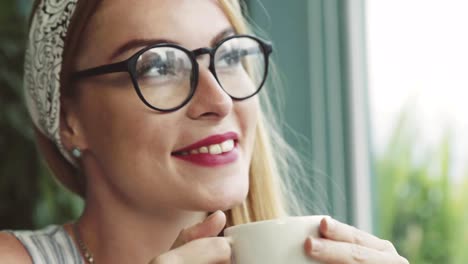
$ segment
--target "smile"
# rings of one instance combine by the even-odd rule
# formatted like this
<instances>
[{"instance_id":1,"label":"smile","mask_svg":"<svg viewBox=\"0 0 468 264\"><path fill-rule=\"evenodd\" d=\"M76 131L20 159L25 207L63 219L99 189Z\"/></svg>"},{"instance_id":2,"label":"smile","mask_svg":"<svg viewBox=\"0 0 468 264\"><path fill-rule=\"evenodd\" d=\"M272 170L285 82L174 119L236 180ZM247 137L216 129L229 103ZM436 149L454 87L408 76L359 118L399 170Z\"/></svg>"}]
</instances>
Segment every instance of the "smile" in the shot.
<instances>
[{"instance_id":1,"label":"smile","mask_svg":"<svg viewBox=\"0 0 468 264\"><path fill-rule=\"evenodd\" d=\"M191 155L204 154L217 155L228 152L232 151L235 147L236 142L232 139L230 139L218 144L214 144L200 147L200 148L193 149L185 151L181 151L173 153L173 155L179 155L184 156Z\"/></svg>"},{"instance_id":2,"label":"smile","mask_svg":"<svg viewBox=\"0 0 468 264\"><path fill-rule=\"evenodd\" d=\"M173 157L198 165L212 167L231 163L237 160L239 156L238 141L238 135L234 132L227 132L229 133L214 135L206 138L188 146L171 153Z\"/></svg>"}]
</instances>

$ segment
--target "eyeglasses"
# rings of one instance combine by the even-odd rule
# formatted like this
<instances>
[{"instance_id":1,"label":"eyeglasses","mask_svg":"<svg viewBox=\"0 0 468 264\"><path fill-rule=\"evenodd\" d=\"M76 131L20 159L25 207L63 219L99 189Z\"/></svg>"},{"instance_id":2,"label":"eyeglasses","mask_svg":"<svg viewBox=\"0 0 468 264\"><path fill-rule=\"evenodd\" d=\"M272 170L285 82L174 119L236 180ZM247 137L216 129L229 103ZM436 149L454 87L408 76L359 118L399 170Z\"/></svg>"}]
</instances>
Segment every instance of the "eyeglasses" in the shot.
<instances>
[{"instance_id":1,"label":"eyeglasses","mask_svg":"<svg viewBox=\"0 0 468 264\"><path fill-rule=\"evenodd\" d=\"M106 74L121 72L128 72L136 92L140 99L149 107L155 110L166 112L178 110L188 103L194 95L198 83L199 73L199 66L196 58L208 53L210 57L209 70L213 75L222 89L234 100L245 100L257 94L265 82L268 72L269 56L273 50L271 45L256 37L248 35L235 35L224 39L212 48L201 48L190 51L178 45L168 43L152 45L141 50L126 60L117 63L105 65L76 72L72 74L73 80Z\"/></svg>"}]
</instances>

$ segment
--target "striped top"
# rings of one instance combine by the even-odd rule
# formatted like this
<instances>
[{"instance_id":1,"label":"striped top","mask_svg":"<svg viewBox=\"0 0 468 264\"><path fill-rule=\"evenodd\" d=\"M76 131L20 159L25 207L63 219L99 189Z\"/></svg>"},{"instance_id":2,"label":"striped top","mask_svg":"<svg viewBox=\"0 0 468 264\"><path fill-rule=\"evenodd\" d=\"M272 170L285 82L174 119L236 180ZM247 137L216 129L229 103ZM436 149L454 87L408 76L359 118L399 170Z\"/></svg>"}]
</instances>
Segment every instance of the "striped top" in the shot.
<instances>
[{"instance_id":1,"label":"striped top","mask_svg":"<svg viewBox=\"0 0 468 264\"><path fill-rule=\"evenodd\" d=\"M52 225L43 229L35 231L7 231L14 235L24 246L33 260L33 264L85 264L81 256L79 251L74 244L72 239L66 232L62 226Z\"/></svg>"}]
</instances>

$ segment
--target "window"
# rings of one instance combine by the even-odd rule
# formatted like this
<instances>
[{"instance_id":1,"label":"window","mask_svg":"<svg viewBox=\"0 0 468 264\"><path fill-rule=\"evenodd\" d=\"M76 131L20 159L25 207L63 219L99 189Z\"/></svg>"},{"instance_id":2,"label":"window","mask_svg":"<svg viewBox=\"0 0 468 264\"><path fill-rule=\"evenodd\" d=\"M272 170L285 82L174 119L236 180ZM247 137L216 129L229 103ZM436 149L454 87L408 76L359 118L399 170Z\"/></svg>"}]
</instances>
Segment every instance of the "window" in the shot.
<instances>
[{"instance_id":1,"label":"window","mask_svg":"<svg viewBox=\"0 0 468 264\"><path fill-rule=\"evenodd\" d=\"M284 82L284 97L285 107L284 118L287 122L286 132L286 138L300 153L310 168L308 175L312 188L309 193L307 204L314 208L308 213L321 214L329 214L342 221L354 224L365 230L371 231L370 191L367 132L367 120L364 59L358 56L363 55L364 11L362 1L317 0L299 1L258 1L250 0L249 7L253 19L267 34L273 41L275 50L274 55ZM292 128L293 132L287 129Z\"/></svg>"},{"instance_id":2,"label":"window","mask_svg":"<svg viewBox=\"0 0 468 264\"><path fill-rule=\"evenodd\" d=\"M468 215L466 211L468 200L466 192L468 185L467 149L468 145L468 106L466 102L468 82L468 38L466 33L468 2L460 0L431 1L423 0L394 0L390 1L367 1L367 15L369 83L374 161L375 230L380 235L395 242L400 252L406 256L411 263L466 263L468 256L466 249L468 242Z\"/></svg>"}]
</instances>

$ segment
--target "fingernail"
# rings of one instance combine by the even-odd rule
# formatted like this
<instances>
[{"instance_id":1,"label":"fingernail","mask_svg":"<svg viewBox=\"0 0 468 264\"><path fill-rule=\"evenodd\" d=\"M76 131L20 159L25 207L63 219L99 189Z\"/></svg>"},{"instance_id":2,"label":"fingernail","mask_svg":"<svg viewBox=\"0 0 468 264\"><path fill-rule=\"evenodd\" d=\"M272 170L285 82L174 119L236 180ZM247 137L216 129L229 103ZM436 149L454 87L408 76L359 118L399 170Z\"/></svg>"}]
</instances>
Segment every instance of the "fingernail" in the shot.
<instances>
[{"instance_id":1,"label":"fingernail","mask_svg":"<svg viewBox=\"0 0 468 264\"><path fill-rule=\"evenodd\" d=\"M209 215L205 220L206 221L208 221L212 219L213 217L214 219L214 217L218 212L220 210L216 211Z\"/></svg>"},{"instance_id":2,"label":"fingernail","mask_svg":"<svg viewBox=\"0 0 468 264\"><path fill-rule=\"evenodd\" d=\"M330 217L326 217L327 231L333 230L335 228L335 224L336 225L334 220Z\"/></svg>"},{"instance_id":3,"label":"fingernail","mask_svg":"<svg viewBox=\"0 0 468 264\"><path fill-rule=\"evenodd\" d=\"M312 253L317 253L321 251L323 247L323 243L320 240L311 238L312 248Z\"/></svg>"}]
</instances>

